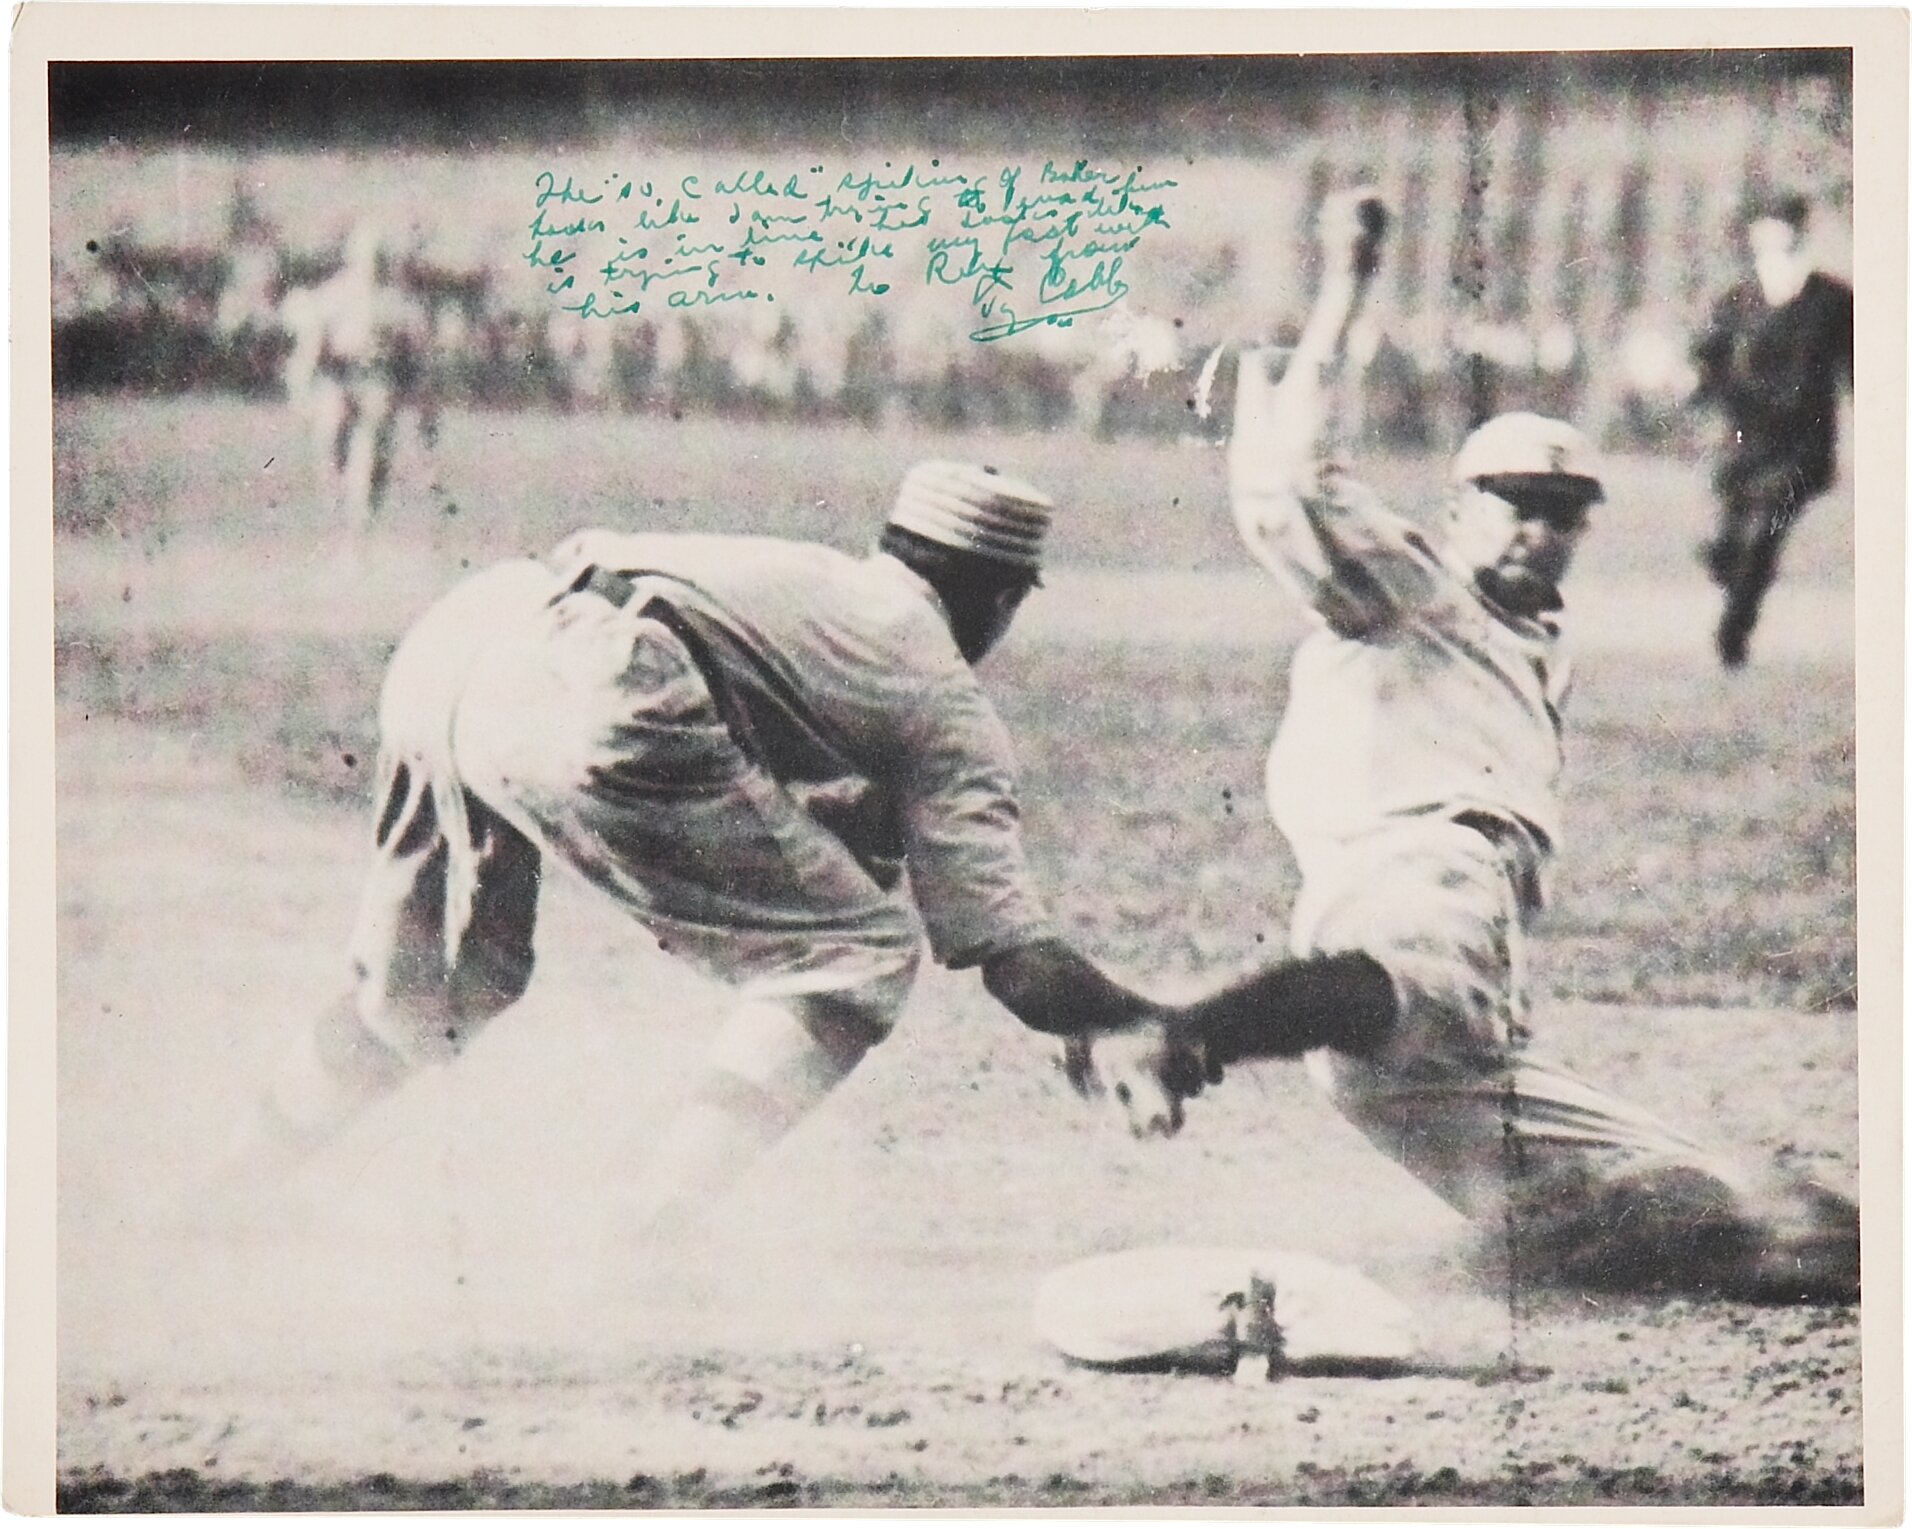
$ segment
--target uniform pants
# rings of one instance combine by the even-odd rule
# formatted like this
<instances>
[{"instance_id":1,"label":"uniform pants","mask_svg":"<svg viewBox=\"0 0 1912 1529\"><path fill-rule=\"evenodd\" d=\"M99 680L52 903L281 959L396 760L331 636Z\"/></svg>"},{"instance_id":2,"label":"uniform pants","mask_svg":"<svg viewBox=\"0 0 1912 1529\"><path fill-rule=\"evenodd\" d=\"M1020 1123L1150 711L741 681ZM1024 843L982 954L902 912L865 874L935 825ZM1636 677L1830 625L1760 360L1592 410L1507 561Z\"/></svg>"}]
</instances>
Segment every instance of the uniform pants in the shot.
<instances>
[{"instance_id":1,"label":"uniform pants","mask_svg":"<svg viewBox=\"0 0 1912 1529\"><path fill-rule=\"evenodd\" d=\"M753 998L786 1005L825 1045L851 1062L890 1029L915 976L919 925L901 894L881 888L842 842L812 821L783 787L742 751L718 715L703 675L670 629L588 591L569 591L540 563L502 564L462 584L411 630L394 659L381 702L381 778L375 853L351 947L363 1024L406 1062L448 1057L523 991L531 973L539 883L548 860L566 865L644 924L664 949Z\"/></svg>"},{"instance_id":2,"label":"uniform pants","mask_svg":"<svg viewBox=\"0 0 1912 1529\"><path fill-rule=\"evenodd\" d=\"M1789 458L1735 454L1723 461L1714 479L1720 507L1717 534L1708 549L1709 567L1726 594L1719 632L1725 645L1741 648L1756 627L1764 597L1776 577L1780 555L1791 529L1808 502L1828 486L1828 475Z\"/></svg>"},{"instance_id":3,"label":"uniform pants","mask_svg":"<svg viewBox=\"0 0 1912 1529\"><path fill-rule=\"evenodd\" d=\"M1741 1178L1731 1163L1660 1121L1555 1065L1530 1043L1524 955L1536 868L1523 837L1510 832L1499 844L1477 829L1446 820L1419 820L1380 831L1310 864L1291 935L1296 956L1360 950L1379 962L1395 983L1399 1017L1393 1036L1379 1052L1362 1058L1327 1048L1309 1053L1308 1070L1341 1112L1378 1146L1478 1226L1484 1254L1535 1280L1630 1287L1691 1281L1692 1261L1737 1258L1738 1247L1700 1247L1717 1234L1732 1242Z\"/></svg>"}]
</instances>

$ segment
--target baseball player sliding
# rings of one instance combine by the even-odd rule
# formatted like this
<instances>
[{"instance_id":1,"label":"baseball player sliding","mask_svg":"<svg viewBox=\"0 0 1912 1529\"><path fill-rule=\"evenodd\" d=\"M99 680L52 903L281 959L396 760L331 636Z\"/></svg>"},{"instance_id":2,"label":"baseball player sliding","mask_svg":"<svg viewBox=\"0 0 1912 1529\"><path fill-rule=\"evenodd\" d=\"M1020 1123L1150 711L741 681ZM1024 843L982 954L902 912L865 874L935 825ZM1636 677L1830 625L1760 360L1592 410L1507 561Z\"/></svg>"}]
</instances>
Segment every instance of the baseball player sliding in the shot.
<instances>
[{"instance_id":1,"label":"baseball player sliding","mask_svg":"<svg viewBox=\"0 0 1912 1529\"><path fill-rule=\"evenodd\" d=\"M1064 1036L1129 1026L1131 1051L1145 1060L1160 1055L1162 1027L1154 1006L1107 978L1058 936L1026 870L1009 738L973 674L1035 584L1053 507L1039 491L987 467L927 461L908 472L877 550L865 559L769 538L579 532L545 561L508 561L472 577L434 606L402 641L383 686L375 857L350 951L355 986L305 1028L245 1127L238 1157L253 1170L299 1162L424 1063L451 1058L527 989L541 877L549 860L568 866L647 927L664 948L736 988L736 1006L716 1034L706 1074L631 1189L636 1222L693 1214L842 1081L895 1024L918 967L921 939L945 966L978 969L987 990L1031 1028ZM1169 1113L1179 1108L1145 1070L1135 1081Z\"/></svg>"},{"instance_id":2,"label":"baseball player sliding","mask_svg":"<svg viewBox=\"0 0 1912 1529\"><path fill-rule=\"evenodd\" d=\"M1603 487L1586 440L1565 422L1504 413L1472 432L1456 456L1440 545L1385 509L1335 454L1343 353L1376 271L1387 213L1371 193L1330 200L1319 224L1328 267L1317 301L1279 383L1269 381L1267 353L1244 356L1229 466L1234 517L1250 551L1308 604L1317 624L1293 657L1290 700L1267 766L1268 802L1303 872L1287 959L1190 1005L1171 1022L1174 1056L1155 1066L1183 1094L1245 1060L1305 1056L1313 1078L1365 1136L1476 1223L1509 1276L1589 1287L1723 1293L1756 1300L1857 1298L1857 1207L1805 1182L1773 1186L1528 1050L1523 948L1542 901L1542 870L1561 836L1557 794L1567 670L1560 651L1561 581ZM1074 1076L1093 1089L1100 1045L1076 1044ZM1140 1133L1172 1128L1153 1113L1133 1123ZM1138 1040L1120 1042L1132 1070Z\"/></svg>"}]
</instances>

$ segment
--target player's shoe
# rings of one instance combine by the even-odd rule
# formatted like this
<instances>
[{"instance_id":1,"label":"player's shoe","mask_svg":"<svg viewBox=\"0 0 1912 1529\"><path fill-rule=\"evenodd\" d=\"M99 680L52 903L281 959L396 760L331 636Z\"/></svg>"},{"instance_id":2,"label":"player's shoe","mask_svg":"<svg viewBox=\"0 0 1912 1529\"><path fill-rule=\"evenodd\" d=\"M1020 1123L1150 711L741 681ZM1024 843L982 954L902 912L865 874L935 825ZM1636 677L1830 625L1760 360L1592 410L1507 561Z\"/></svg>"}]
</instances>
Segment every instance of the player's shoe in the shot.
<instances>
[{"instance_id":1,"label":"player's shoe","mask_svg":"<svg viewBox=\"0 0 1912 1529\"><path fill-rule=\"evenodd\" d=\"M1748 1214L1738 1192L1719 1175L1695 1165L1663 1161L1608 1175L1590 1171L1564 1172L1522 1186L1511 1202L1504 1225L1481 1229L1467 1259L1474 1275L1493 1288L1528 1286L1651 1297L1722 1297L1751 1264L1756 1245Z\"/></svg>"},{"instance_id":2,"label":"player's shoe","mask_svg":"<svg viewBox=\"0 0 1912 1529\"><path fill-rule=\"evenodd\" d=\"M1743 667L1747 661L1749 653L1750 630L1729 615L1722 618L1717 630L1715 641L1717 653L1723 666L1729 669L1737 669Z\"/></svg>"},{"instance_id":3,"label":"player's shoe","mask_svg":"<svg viewBox=\"0 0 1912 1529\"><path fill-rule=\"evenodd\" d=\"M1700 1167L1662 1163L1582 1186L1533 1195L1476 1252L1498 1247L1504 1262L1476 1256L1475 1273L1500 1281L1636 1296L1719 1298L1763 1304L1853 1302L1859 1298L1858 1211L1848 1198L1799 1179L1745 1193Z\"/></svg>"},{"instance_id":4,"label":"player's shoe","mask_svg":"<svg viewBox=\"0 0 1912 1529\"><path fill-rule=\"evenodd\" d=\"M1860 1298L1860 1219L1857 1205L1846 1196L1804 1179L1790 1182L1759 1201L1752 1246L1744 1267L1729 1281L1725 1293L1730 1297L1760 1304L1857 1304Z\"/></svg>"}]
</instances>

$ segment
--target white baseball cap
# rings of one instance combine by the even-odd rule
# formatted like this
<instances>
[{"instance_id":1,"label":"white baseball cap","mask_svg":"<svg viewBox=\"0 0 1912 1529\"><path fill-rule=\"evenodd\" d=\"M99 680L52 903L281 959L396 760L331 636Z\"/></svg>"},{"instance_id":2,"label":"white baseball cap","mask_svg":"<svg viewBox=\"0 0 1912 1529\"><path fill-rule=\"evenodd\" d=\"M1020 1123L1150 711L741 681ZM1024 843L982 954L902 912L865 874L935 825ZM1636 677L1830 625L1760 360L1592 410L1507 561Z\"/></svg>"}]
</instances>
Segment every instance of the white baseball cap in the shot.
<instances>
[{"instance_id":1,"label":"white baseball cap","mask_svg":"<svg viewBox=\"0 0 1912 1529\"><path fill-rule=\"evenodd\" d=\"M1510 412L1493 417L1468 435L1454 458L1451 477L1458 486L1489 480L1524 480L1534 488L1575 486L1583 502L1597 502L1604 497L1594 449L1581 432L1568 423L1529 412Z\"/></svg>"},{"instance_id":2,"label":"white baseball cap","mask_svg":"<svg viewBox=\"0 0 1912 1529\"><path fill-rule=\"evenodd\" d=\"M1054 509L1052 501L1037 489L990 466L945 460L927 460L913 466L904 477L888 524L934 543L1035 573L1040 567L1042 546Z\"/></svg>"}]
</instances>

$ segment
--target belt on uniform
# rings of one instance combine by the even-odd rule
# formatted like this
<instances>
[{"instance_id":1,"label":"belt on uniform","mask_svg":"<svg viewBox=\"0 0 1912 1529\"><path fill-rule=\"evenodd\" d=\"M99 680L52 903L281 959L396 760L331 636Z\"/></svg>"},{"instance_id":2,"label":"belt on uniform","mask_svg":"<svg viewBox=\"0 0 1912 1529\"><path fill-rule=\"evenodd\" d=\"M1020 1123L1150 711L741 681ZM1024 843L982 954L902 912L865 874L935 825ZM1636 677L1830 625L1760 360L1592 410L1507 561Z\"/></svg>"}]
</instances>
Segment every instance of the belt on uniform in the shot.
<instances>
[{"instance_id":1,"label":"belt on uniform","mask_svg":"<svg viewBox=\"0 0 1912 1529\"><path fill-rule=\"evenodd\" d=\"M720 671L709 655L703 639L666 599L653 594L638 610L637 615L663 625L677 637L719 701L721 710ZM590 593L621 609L629 605L639 589L639 578L593 564L582 570L561 594Z\"/></svg>"},{"instance_id":2,"label":"belt on uniform","mask_svg":"<svg viewBox=\"0 0 1912 1529\"><path fill-rule=\"evenodd\" d=\"M636 591L637 581L629 576L592 564L585 567L562 593L590 592L620 608L629 603Z\"/></svg>"},{"instance_id":3,"label":"belt on uniform","mask_svg":"<svg viewBox=\"0 0 1912 1529\"><path fill-rule=\"evenodd\" d=\"M1523 846L1531 842L1528 833L1510 819L1499 814L1477 810L1467 810L1454 815L1451 820L1482 835L1498 848L1505 848L1510 845Z\"/></svg>"},{"instance_id":4,"label":"belt on uniform","mask_svg":"<svg viewBox=\"0 0 1912 1529\"><path fill-rule=\"evenodd\" d=\"M652 594L636 612L641 618L658 622L676 637L705 683L718 712L741 748L754 753L753 732L747 717L732 696L721 667L712 656L705 639L682 613L661 595ZM583 569L560 594L591 593L620 609L630 605L638 590L641 578L592 564Z\"/></svg>"},{"instance_id":5,"label":"belt on uniform","mask_svg":"<svg viewBox=\"0 0 1912 1529\"><path fill-rule=\"evenodd\" d=\"M620 609L629 605L640 587L638 577L594 565L586 566L562 593L592 593ZM666 627L683 643L695 663L708 681L714 678L715 669L709 659L703 642L676 608L661 596L653 595L637 612L642 617L653 620Z\"/></svg>"},{"instance_id":6,"label":"belt on uniform","mask_svg":"<svg viewBox=\"0 0 1912 1529\"><path fill-rule=\"evenodd\" d=\"M1497 813L1471 809L1453 815L1451 821L1482 835L1499 851L1508 856L1505 862L1510 880L1520 903L1530 909L1539 909L1543 900L1538 867L1535 857L1537 851L1544 853L1545 837L1511 818Z\"/></svg>"}]
</instances>

